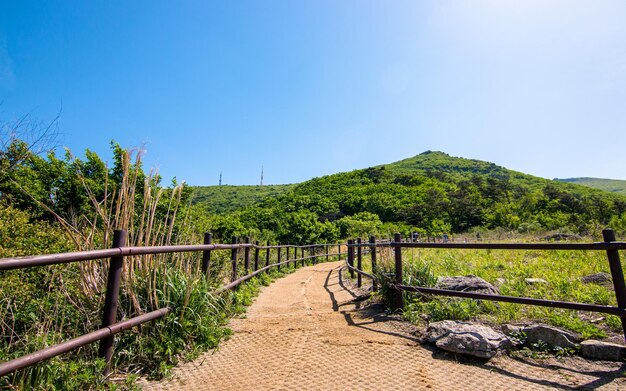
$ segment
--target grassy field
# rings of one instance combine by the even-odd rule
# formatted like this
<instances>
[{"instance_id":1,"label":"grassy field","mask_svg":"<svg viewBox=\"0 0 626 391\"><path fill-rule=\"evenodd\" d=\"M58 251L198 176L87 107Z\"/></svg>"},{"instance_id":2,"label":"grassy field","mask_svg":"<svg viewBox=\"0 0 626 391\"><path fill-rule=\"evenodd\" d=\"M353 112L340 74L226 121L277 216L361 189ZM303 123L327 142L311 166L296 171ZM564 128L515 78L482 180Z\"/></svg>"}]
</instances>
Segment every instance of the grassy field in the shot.
<instances>
[{"instance_id":1,"label":"grassy field","mask_svg":"<svg viewBox=\"0 0 626 391\"><path fill-rule=\"evenodd\" d=\"M620 180L608 179L596 178L583 177L579 178L558 179L558 181L577 184L589 187L619 194L626 195L626 180Z\"/></svg>"},{"instance_id":2,"label":"grassy field","mask_svg":"<svg viewBox=\"0 0 626 391\"><path fill-rule=\"evenodd\" d=\"M405 284L434 287L438 276L456 276L475 275L493 284L504 295L606 305L616 305L612 285L583 284L580 277L599 272L610 272L605 252L599 251L526 251L480 250L404 249L403 254ZM621 330L621 324L618 317L610 315L515 304L421 295L408 293L404 314L407 319L416 323L427 321L431 322L445 319L476 320L494 324L519 323L530 320L543 322L581 333L584 338L605 338ZM393 253L385 250L381 255L382 272L393 273ZM527 278L543 278L547 283L528 284Z\"/></svg>"}]
</instances>

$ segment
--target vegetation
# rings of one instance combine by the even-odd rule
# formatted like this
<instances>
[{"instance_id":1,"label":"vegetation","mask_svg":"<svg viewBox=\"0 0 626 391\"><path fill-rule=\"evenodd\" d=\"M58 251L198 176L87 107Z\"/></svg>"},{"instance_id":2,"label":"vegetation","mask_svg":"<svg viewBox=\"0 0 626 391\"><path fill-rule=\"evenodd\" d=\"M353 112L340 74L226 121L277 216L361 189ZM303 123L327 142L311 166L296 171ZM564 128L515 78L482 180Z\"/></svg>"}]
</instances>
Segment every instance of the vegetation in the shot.
<instances>
[{"instance_id":1,"label":"vegetation","mask_svg":"<svg viewBox=\"0 0 626 391\"><path fill-rule=\"evenodd\" d=\"M405 249L403 253L404 267L404 283L408 285L434 287L439 276L456 276L475 275L496 286L502 295L616 306L616 299L611 285L583 284L580 277L599 272L609 272L609 265L605 253L601 251L541 251ZM602 338L621 331L621 324L618 317L611 315L516 304L410 293L405 293L404 317L415 323L432 322L446 319L473 320L497 324L529 321L542 322L565 328L579 333L585 338ZM377 274L383 279L394 273L393 252L382 251L379 261L380 268ZM526 278L542 278L546 283L527 283ZM380 293L389 300L391 292L384 291Z\"/></svg>"},{"instance_id":2,"label":"vegetation","mask_svg":"<svg viewBox=\"0 0 626 391\"><path fill-rule=\"evenodd\" d=\"M375 235L387 237L398 231L406 236L415 231L424 236L437 236L448 233L501 229L522 233L557 231L588 235L598 234L600 229L609 225L621 232L626 231L626 197L578 185L544 179L505 169L492 163L453 157L443 153L430 151L396 163L317 178L298 184L281 195L267 198L260 203L220 217L231 226L238 226L245 230L256 230L260 236L269 237L285 242L305 242L334 241L341 237Z\"/></svg>"},{"instance_id":3,"label":"vegetation","mask_svg":"<svg viewBox=\"0 0 626 391\"><path fill-rule=\"evenodd\" d=\"M610 192L626 195L626 180L620 180L608 179L596 178L583 177L579 178L556 179L562 182L579 184L585 186L605 191Z\"/></svg>"},{"instance_id":4,"label":"vegetation","mask_svg":"<svg viewBox=\"0 0 626 391\"><path fill-rule=\"evenodd\" d=\"M114 162L110 169L96 154L87 151L85 161L74 157L68 151L62 160L51 152L45 158L33 153L26 142L15 140L0 153L0 167L4 168L0 177L0 258L101 248L108 246L114 228L129 230L129 246L200 243L204 232L213 229L215 221L200 208L189 205L190 189L173 181L170 187L160 186L160 177L144 173L139 156L112 143ZM125 257L117 319L126 319L164 307L171 308L167 316L120 334L116 339L114 366L118 373L160 377L181 359L192 358L202 351L215 347L230 332L225 326L227 319L238 313L248 304L258 285L292 269L284 268L238 290L217 295L212 292L228 278L226 264L230 254L226 251L212 253L212 268L208 278L200 272L200 254L174 254ZM107 264L105 260L0 272L0 361L9 360L95 330L99 328L106 281ZM0 389L100 389L106 386L102 375L103 361L97 358L97 344L91 344L74 352L0 378ZM132 382L124 383L106 383L108 388L132 388Z\"/></svg>"},{"instance_id":5,"label":"vegetation","mask_svg":"<svg viewBox=\"0 0 626 391\"><path fill-rule=\"evenodd\" d=\"M217 214L233 212L247 206L251 206L259 203L268 198L279 196L295 186L288 184L286 185L277 185L249 186L245 185L241 186L226 185L214 186L200 186L192 187L192 204L201 204L206 207L207 212Z\"/></svg>"},{"instance_id":6,"label":"vegetation","mask_svg":"<svg viewBox=\"0 0 626 391\"><path fill-rule=\"evenodd\" d=\"M67 152L60 158L53 151L42 157L28 142L16 139L3 140L0 150L0 257L94 249L108 246L114 229L128 229L130 246L200 243L204 232L212 231L216 242L228 242L232 236L251 236L254 240L288 243L334 242L347 237L417 232L428 236L499 229L505 232L528 232L558 230L594 235L607 224L626 232L626 197L572 184L551 181L511 171L486 162L451 157L439 152L429 152L392 164L321 177L296 185L195 190L196 203L191 202L193 190L181 182L163 186L160 176L144 172L140 155L112 143L114 159L110 167L89 149L82 160ZM172 310L166 317L123 334L116 340L115 369L122 373L162 377L175 362L213 347L229 334L224 322L248 304L258 285L269 281L266 275L236 292L218 296L211 293L227 278L227 252L215 252L209 277L199 271L200 254L127 257L123 274L118 319L125 319L167 306ZM99 328L107 265L106 260L0 272L0 360L8 360ZM604 270L606 262L584 260L580 254L566 254L547 257L530 252L514 259L505 254L472 252L436 253L421 251L407 265L407 278L429 286L437 275L476 274L492 282L498 277L507 279L500 289L506 294L573 299L586 302L612 303L611 294L577 282L578 273ZM95 344L0 379L0 388L78 389L103 388L102 361L96 358ZM434 300L411 302L407 316L424 312L432 318L484 317L496 322L537 316L595 337L619 323L611 317L593 325L567 311L555 316L536 308L520 310L516 305ZM523 277L539 275L550 283L536 288L521 283ZM125 388L131 383L107 386ZM234 189L240 197L231 198Z\"/></svg>"}]
</instances>

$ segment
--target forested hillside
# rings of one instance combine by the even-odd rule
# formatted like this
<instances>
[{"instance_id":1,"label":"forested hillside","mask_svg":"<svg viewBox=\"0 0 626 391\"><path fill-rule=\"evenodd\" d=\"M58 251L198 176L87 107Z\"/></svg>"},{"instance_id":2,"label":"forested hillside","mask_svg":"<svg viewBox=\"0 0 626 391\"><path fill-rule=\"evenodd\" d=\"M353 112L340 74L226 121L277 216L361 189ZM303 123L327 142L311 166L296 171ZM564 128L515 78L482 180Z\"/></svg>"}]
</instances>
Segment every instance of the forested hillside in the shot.
<instances>
[{"instance_id":1,"label":"forested hillside","mask_svg":"<svg viewBox=\"0 0 626 391\"><path fill-rule=\"evenodd\" d=\"M219 213L232 212L243 207L254 205L259 203L269 197L275 197L284 193L296 185L264 185L263 186L245 185L236 186L232 185L208 186L200 186L192 187L192 195L191 199L193 204L200 204L206 207L207 211L211 213Z\"/></svg>"},{"instance_id":2,"label":"forested hillside","mask_svg":"<svg viewBox=\"0 0 626 391\"><path fill-rule=\"evenodd\" d=\"M607 224L622 230L626 225L626 197L582 186L540 178L510 170L488 162L452 157L444 153L428 151L414 157L390 164L317 178L299 184L282 195L267 199L258 205L244 208L226 217L244 226L253 227L261 232L271 232L282 240L307 241L376 233L386 235L398 231L408 234L412 229L428 235L437 235L445 232L458 233L477 228L491 229L502 228L524 232L547 230L562 230L589 235Z\"/></svg>"}]
</instances>

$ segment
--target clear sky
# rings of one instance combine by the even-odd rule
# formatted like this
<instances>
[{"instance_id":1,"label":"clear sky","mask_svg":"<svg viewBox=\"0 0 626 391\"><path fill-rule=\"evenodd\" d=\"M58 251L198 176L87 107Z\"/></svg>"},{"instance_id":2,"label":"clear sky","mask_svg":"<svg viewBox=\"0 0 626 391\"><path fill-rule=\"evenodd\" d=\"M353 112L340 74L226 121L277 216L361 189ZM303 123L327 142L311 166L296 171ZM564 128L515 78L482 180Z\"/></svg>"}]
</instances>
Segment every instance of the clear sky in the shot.
<instances>
[{"instance_id":1,"label":"clear sky","mask_svg":"<svg viewBox=\"0 0 626 391\"><path fill-rule=\"evenodd\" d=\"M491 161L502 166L547 178L589 176L626 180L626 1L525 0L461 1L322 1L50 1L0 0L0 120L7 122L27 113L41 121L51 120L61 108L60 143L81 157L86 147L110 160L109 143L112 138L127 147L145 147L146 168L157 167L167 183L174 176L193 185L216 185L221 170L225 184L258 184L262 165L265 171L265 183L290 183L328 174L392 162L429 150L441 150L452 155Z\"/></svg>"}]
</instances>

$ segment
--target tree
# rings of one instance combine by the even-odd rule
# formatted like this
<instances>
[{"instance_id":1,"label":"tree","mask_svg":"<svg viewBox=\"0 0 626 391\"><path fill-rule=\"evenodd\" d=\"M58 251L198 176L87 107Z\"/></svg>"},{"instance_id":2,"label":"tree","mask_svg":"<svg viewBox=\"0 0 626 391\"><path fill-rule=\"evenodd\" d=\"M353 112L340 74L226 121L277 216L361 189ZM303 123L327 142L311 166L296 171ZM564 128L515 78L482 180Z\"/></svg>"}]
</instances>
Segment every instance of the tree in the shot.
<instances>
[{"instance_id":1,"label":"tree","mask_svg":"<svg viewBox=\"0 0 626 391\"><path fill-rule=\"evenodd\" d=\"M47 124L40 122L36 122L29 113L13 121L0 122L0 159L4 164L0 166L0 177L8 175L16 167L31 154L38 155L44 154L56 148L59 134L58 127L58 121L62 112L60 112ZM19 143L24 148L19 148L20 153L16 154L15 144ZM13 156L8 160L6 154L13 149Z\"/></svg>"}]
</instances>

